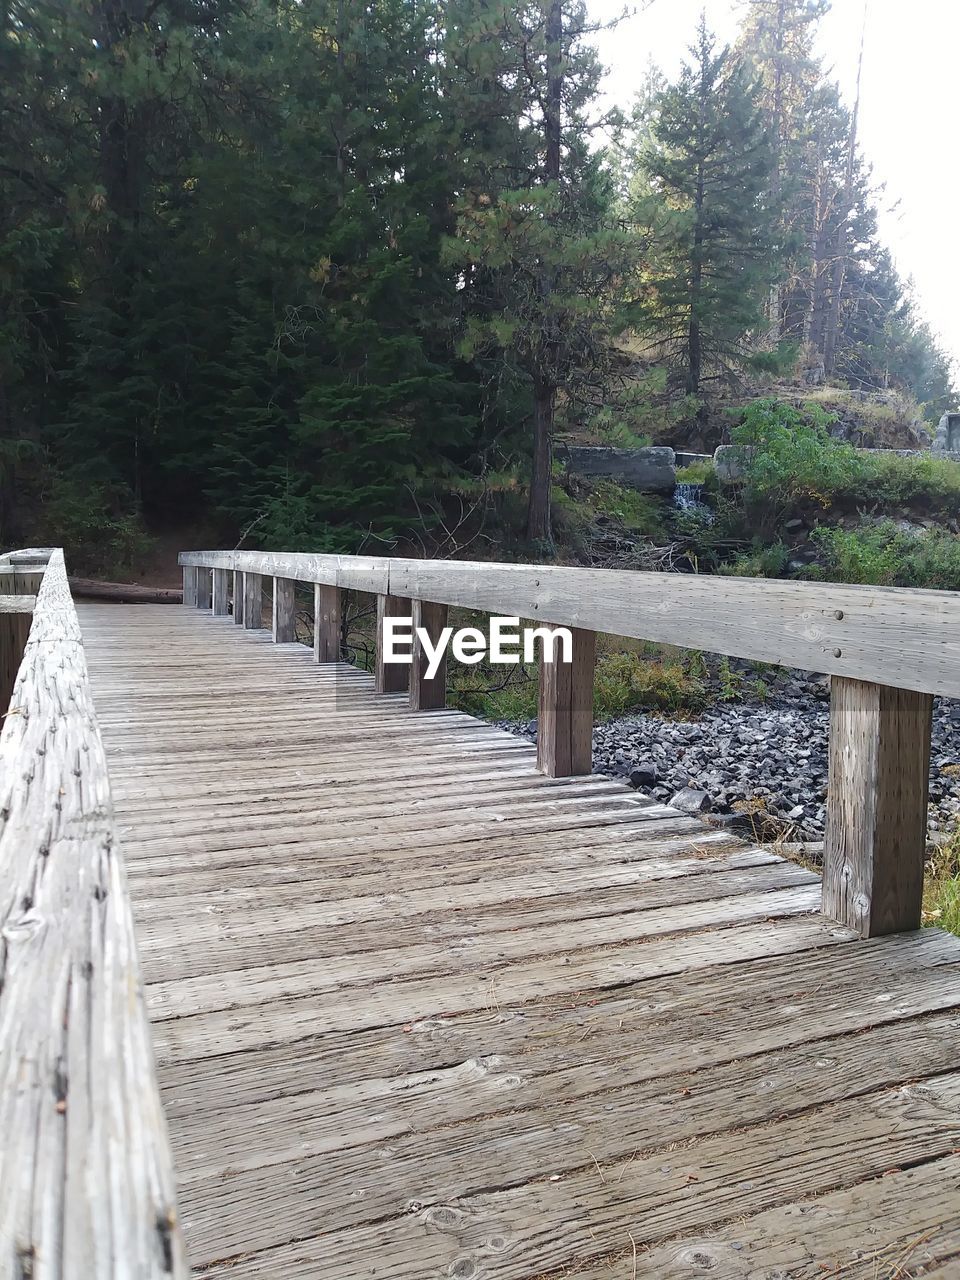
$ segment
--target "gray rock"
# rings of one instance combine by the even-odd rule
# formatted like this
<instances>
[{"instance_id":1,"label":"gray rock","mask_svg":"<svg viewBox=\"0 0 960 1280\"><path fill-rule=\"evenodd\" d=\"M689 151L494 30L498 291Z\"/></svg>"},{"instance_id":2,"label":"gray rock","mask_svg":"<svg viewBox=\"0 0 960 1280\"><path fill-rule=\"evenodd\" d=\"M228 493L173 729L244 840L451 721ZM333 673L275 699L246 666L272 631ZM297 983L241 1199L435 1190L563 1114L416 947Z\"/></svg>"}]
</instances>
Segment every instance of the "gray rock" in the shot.
<instances>
[{"instance_id":1,"label":"gray rock","mask_svg":"<svg viewBox=\"0 0 960 1280\"><path fill-rule=\"evenodd\" d=\"M699 814L709 811L713 805L707 792L695 789L688 786L675 793L669 801L669 806L684 812L692 814Z\"/></svg>"},{"instance_id":2,"label":"gray rock","mask_svg":"<svg viewBox=\"0 0 960 1280\"><path fill-rule=\"evenodd\" d=\"M649 789L656 785L659 779L657 766L651 762L641 762L630 772L630 785L636 788Z\"/></svg>"},{"instance_id":3,"label":"gray rock","mask_svg":"<svg viewBox=\"0 0 960 1280\"><path fill-rule=\"evenodd\" d=\"M608 446L560 446L557 451L558 458L566 463L570 471L584 476L611 477L628 486L647 492L672 493L676 486L676 460L673 448L658 446L636 449L625 449Z\"/></svg>"}]
</instances>

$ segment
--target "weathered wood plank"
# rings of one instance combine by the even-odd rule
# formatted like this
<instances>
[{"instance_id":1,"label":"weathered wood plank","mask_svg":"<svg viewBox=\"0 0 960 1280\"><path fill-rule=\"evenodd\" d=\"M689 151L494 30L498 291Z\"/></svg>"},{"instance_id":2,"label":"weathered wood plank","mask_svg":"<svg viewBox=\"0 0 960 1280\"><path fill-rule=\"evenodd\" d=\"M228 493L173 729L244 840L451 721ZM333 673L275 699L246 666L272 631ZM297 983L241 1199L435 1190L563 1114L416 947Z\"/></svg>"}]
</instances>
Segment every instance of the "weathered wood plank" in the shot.
<instances>
[{"instance_id":1,"label":"weathered wood plank","mask_svg":"<svg viewBox=\"0 0 960 1280\"><path fill-rule=\"evenodd\" d=\"M198 595L198 579L200 570L194 566L184 565L183 570L183 581L182 602L184 606L196 607Z\"/></svg>"},{"instance_id":2,"label":"weathered wood plank","mask_svg":"<svg viewBox=\"0 0 960 1280\"><path fill-rule=\"evenodd\" d=\"M618 983L612 974L607 988L591 986L534 998L521 1006L502 1006L496 1018L486 1007L456 1015L427 1013L399 1029L396 1024L233 1053L223 1058L187 1058L165 1062L161 1076L171 1114L188 1115L330 1089L343 1106L384 1091L382 1082L424 1074L441 1078L451 1063L487 1063L493 1076L516 1076L508 1106L535 1098L531 1083L537 1072L560 1073L571 1096L587 1096L614 1078L628 1056L637 1080L651 1080L685 1066L691 1070L738 1060L747 1039L756 1053L805 1044L815 1020L819 1039L955 1007L947 985L956 977L957 944L945 947L932 931L846 948L837 956L838 937L825 942L806 919L780 924L762 952L746 953L730 963L709 963L668 976L640 975L635 983ZM821 996L826 983L837 990L837 1000L825 1009ZM653 1008L657 1011L657 1036L644 1035ZM877 1000L863 1001L864 986L876 992ZM943 983L935 971L947 960ZM219 1083L213 1090L205 1081L215 1075Z\"/></svg>"},{"instance_id":3,"label":"weathered wood plank","mask_svg":"<svg viewBox=\"0 0 960 1280\"><path fill-rule=\"evenodd\" d=\"M829 757L829 780L823 880L824 913L868 937L920 927L926 837L932 706L930 695L835 677L832 682Z\"/></svg>"},{"instance_id":4,"label":"weathered wood plank","mask_svg":"<svg viewBox=\"0 0 960 1280\"><path fill-rule=\"evenodd\" d=\"M228 592L228 571L220 568L212 570L212 616L225 616L229 615Z\"/></svg>"},{"instance_id":5,"label":"weathered wood plank","mask_svg":"<svg viewBox=\"0 0 960 1280\"><path fill-rule=\"evenodd\" d=\"M317 663L336 663L341 661L341 592L337 586L318 583L315 587L314 620L314 656Z\"/></svg>"},{"instance_id":6,"label":"weathered wood plank","mask_svg":"<svg viewBox=\"0 0 960 1280\"><path fill-rule=\"evenodd\" d=\"M203 610L210 610L212 595L212 570L202 568L197 570L196 597L196 608Z\"/></svg>"},{"instance_id":7,"label":"weathered wood plank","mask_svg":"<svg viewBox=\"0 0 960 1280\"><path fill-rule=\"evenodd\" d=\"M551 662L546 660L546 649L540 649L537 748L537 768L551 777L591 774L592 768L593 689L596 639L595 633L572 629L572 660L564 662L558 649Z\"/></svg>"},{"instance_id":8,"label":"weathered wood plank","mask_svg":"<svg viewBox=\"0 0 960 1280\"><path fill-rule=\"evenodd\" d=\"M383 629L384 619L392 617L412 617L411 600L387 594L377 594L375 681L375 689L377 693L401 692L407 690L410 677L410 667L409 663L389 662L384 661Z\"/></svg>"},{"instance_id":9,"label":"weathered wood plank","mask_svg":"<svg viewBox=\"0 0 960 1280\"><path fill-rule=\"evenodd\" d=\"M7 716L0 739L0 786L4 788L0 837L0 916L4 945L0 993L0 1273L20 1277L113 1280L119 1274L142 1277L187 1276L166 1129L158 1096L121 856L115 837L107 771L61 552L53 552L40 589L34 623L14 693L19 714Z\"/></svg>"},{"instance_id":10,"label":"weathered wood plank","mask_svg":"<svg viewBox=\"0 0 960 1280\"><path fill-rule=\"evenodd\" d=\"M262 614L263 576L259 574L245 571L243 575L243 615L242 624L245 629L250 630L262 628L263 624Z\"/></svg>"},{"instance_id":11,"label":"weathered wood plank","mask_svg":"<svg viewBox=\"0 0 960 1280\"><path fill-rule=\"evenodd\" d=\"M234 623L238 626L243 626L245 593L243 571L233 570L233 588L232 603Z\"/></svg>"},{"instance_id":12,"label":"weathered wood plank","mask_svg":"<svg viewBox=\"0 0 960 1280\"><path fill-rule=\"evenodd\" d=\"M0 598L0 716L7 712L10 703L32 622L33 597L10 596ZM14 604L19 601L30 601L30 609L18 607ZM10 607L4 608L2 604L3 600L10 602Z\"/></svg>"},{"instance_id":13,"label":"weathered wood plank","mask_svg":"<svg viewBox=\"0 0 960 1280\"><path fill-rule=\"evenodd\" d=\"M740 1280L746 1277L833 1277L845 1280L903 1280L915 1276L930 1280L954 1280L960 1273L960 1226L954 1210L960 1196L960 1158L952 1155L907 1170L892 1169L879 1179L803 1201L794 1201L732 1222L720 1228L635 1252L630 1242L597 1265L576 1271L577 1280L630 1280L633 1276L654 1280Z\"/></svg>"},{"instance_id":14,"label":"weathered wood plank","mask_svg":"<svg viewBox=\"0 0 960 1280\"><path fill-rule=\"evenodd\" d=\"M959 1142L960 1085L903 1082L951 1070L960 1046L960 943L930 930L847 945L852 932L822 920L810 874L601 779L553 780L532 772L532 748L451 711L418 716L404 699L373 699L373 678L338 663L316 666L308 648L272 646L269 633L221 631L186 613L129 609L83 608L123 820L136 854L129 865L152 1000L163 1087L173 1120L189 1240L214 1273L355 1277L388 1267L392 1277L482 1273L518 1280L626 1259L669 1261L669 1250L824 1194L863 1193L862 1204L882 1203L881 1177L896 1161L941 1163ZM789 1259L789 1216L780 1218L750 1260ZM918 1235L947 1223L942 1201L916 1216ZM238 724L230 709L237 698L249 713Z\"/></svg>"},{"instance_id":15,"label":"weathered wood plank","mask_svg":"<svg viewBox=\"0 0 960 1280\"><path fill-rule=\"evenodd\" d=\"M292 643L296 641L296 630L295 581L291 579L276 577L273 580L272 617L272 636L275 643Z\"/></svg>"},{"instance_id":16,"label":"weathered wood plank","mask_svg":"<svg viewBox=\"0 0 960 1280\"><path fill-rule=\"evenodd\" d=\"M418 711L444 709L446 700L446 649L434 675L428 679L429 657L418 635L418 628L425 631L432 645L436 646L447 623L448 606L414 599L411 603L414 633L413 654L410 677L409 696L411 709Z\"/></svg>"},{"instance_id":17,"label":"weathered wood plank","mask_svg":"<svg viewBox=\"0 0 960 1280\"><path fill-rule=\"evenodd\" d=\"M341 1185L340 1172L353 1166L349 1155L325 1158L326 1176L316 1198L305 1198L325 1234L251 1253L249 1227L241 1237L232 1214L249 1223L253 1204L263 1200L263 1182L249 1199L242 1199L234 1179L229 1214L219 1222L220 1237L197 1242L203 1256L231 1257L224 1246L233 1238L233 1276L260 1276L264 1270L296 1279L314 1276L318 1265L358 1277L379 1276L386 1239L391 1247L391 1280L417 1280L426 1275L477 1274L494 1268L499 1280L522 1280L604 1256L612 1238L643 1246L699 1230L805 1196L851 1187L903 1165L950 1156L960 1136L960 1081L954 1073L932 1077L920 1085L848 1098L743 1131L720 1132L678 1149L671 1140L649 1150L642 1109L631 1110L627 1091L621 1113L622 1136L595 1153L593 1128L581 1135L579 1168L563 1175L551 1174L549 1155L555 1133L548 1129L529 1152L522 1138L497 1145L497 1168L514 1171L523 1159L541 1175L521 1186L490 1191L490 1147L485 1158L474 1148L448 1150L444 1164L407 1180L403 1162L398 1160L388 1177L367 1184L368 1196L336 1204L344 1220L361 1217L360 1224L330 1231L331 1187ZM419 1187L417 1213L397 1204L398 1187ZM261 1214L255 1227L267 1241L273 1238L272 1225ZM389 1219L372 1220L391 1198L396 1207ZM679 1115L685 1101L675 1093L670 1104ZM215 1266L211 1275L230 1274Z\"/></svg>"},{"instance_id":18,"label":"weathered wood plank","mask_svg":"<svg viewBox=\"0 0 960 1280\"><path fill-rule=\"evenodd\" d=\"M34 611L36 600L36 595L18 595L0 595L0 614L24 614L31 615Z\"/></svg>"}]
</instances>

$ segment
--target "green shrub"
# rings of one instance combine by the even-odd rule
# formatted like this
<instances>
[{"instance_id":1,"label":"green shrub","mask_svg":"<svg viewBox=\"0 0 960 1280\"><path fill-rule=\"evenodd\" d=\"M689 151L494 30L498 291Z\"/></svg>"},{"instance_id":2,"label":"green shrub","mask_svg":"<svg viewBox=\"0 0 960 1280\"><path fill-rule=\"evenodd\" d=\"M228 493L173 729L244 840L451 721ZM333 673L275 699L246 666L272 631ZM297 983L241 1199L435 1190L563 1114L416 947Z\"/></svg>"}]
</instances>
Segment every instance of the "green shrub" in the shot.
<instances>
[{"instance_id":1,"label":"green shrub","mask_svg":"<svg viewBox=\"0 0 960 1280\"><path fill-rule=\"evenodd\" d=\"M902 456L892 453L861 451L831 437L826 429L831 418L815 404L808 404L802 411L772 398L752 402L745 411L742 424L733 430L730 437L743 451L744 476L740 487L741 500L766 528L773 528L785 516L798 509L827 509L836 504L871 506L916 505L955 516L960 501L960 464L927 454Z\"/></svg>"},{"instance_id":2,"label":"green shrub","mask_svg":"<svg viewBox=\"0 0 960 1280\"><path fill-rule=\"evenodd\" d=\"M862 477L862 455L850 446L832 439L827 432L828 417L814 405L804 413L773 398L753 401L746 409L742 424L731 432L732 442L743 450L742 494L745 505L758 513L763 527L774 527L790 512L800 507L829 507L837 495L859 487Z\"/></svg>"},{"instance_id":3,"label":"green shrub","mask_svg":"<svg viewBox=\"0 0 960 1280\"><path fill-rule=\"evenodd\" d=\"M960 537L939 529L917 534L903 529L892 521L886 520L874 523L864 523L853 529L823 527L814 531L812 538L819 550L823 565L809 567L808 576L853 583L931 588L960 591Z\"/></svg>"},{"instance_id":4,"label":"green shrub","mask_svg":"<svg viewBox=\"0 0 960 1280\"><path fill-rule=\"evenodd\" d=\"M674 659L651 658L637 652L616 652L598 657L594 683L594 719L599 722L637 711L661 711L677 714L697 712L706 704L705 667L699 655L692 654ZM449 705L487 719L522 722L536 717L538 712L537 666L526 667L522 664L508 668L483 663L472 667L448 664Z\"/></svg>"},{"instance_id":5,"label":"green shrub","mask_svg":"<svg viewBox=\"0 0 960 1280\"><path fill-rule=\"evenodd\" d=\"M709 484L717 478L712 460L701 460L676 469L676 478L678 483Z\"/></svg>"},{"instance_id":6,"label":"green shrub","mask_svg":"<svg viewBox=\"0 0 960 1280\"><path fill-rule=\"evenodd\" d=\"M130 492L123 486L79 474L63 475L53 474L49 478L42 505L33 535L37 545L64 546L70 571L115 577L135 573L155 543L147 534Z\"/></svg>"},{"instance_id":7,"label":"green shrub","mask_svg":"<svg viewBox=\"0 0 960 1280\"><path fill-rule=\"evenodd\" d=\"M790 555L789 549L780 541L764 547L758 542L748 551L741 553L732 561L720 566L718 571L721 575L748 577L781 578L787 576L787 565Z\"/></svg>"},{"instance_id":8,"label":"green shrub","mask_svg":"<svg viewBox=\"0 0 960 1280\"><path fill-rule=\"evenodd\" d=\"M594 712L596 720L604 720L641 710L657 710L674 713L692 712L701 709L708 699L703 679L703 665L696 655L672 660L650 659L634 652L620 652L602 657L597 664L594 687Z\"/></svg>"}]
</instances>

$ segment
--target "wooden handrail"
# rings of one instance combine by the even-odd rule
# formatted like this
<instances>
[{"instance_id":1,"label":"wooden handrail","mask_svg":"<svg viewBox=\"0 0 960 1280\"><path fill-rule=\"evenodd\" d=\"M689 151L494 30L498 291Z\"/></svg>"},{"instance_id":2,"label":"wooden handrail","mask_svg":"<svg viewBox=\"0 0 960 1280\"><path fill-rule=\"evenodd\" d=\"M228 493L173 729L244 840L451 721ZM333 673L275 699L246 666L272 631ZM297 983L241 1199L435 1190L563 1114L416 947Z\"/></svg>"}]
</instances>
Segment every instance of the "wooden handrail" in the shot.
<instances>
[{"instance_id":1,"label":"wooden handrail","mask_svg":"<svg viewBox=\"0 0 960 1280\"><path fill-rule=\"evenodd\" d=\"M106 762L92 702L78 619L69 593L62 551L49 555L0 743L0 1190L0 1275L71 1280L186 1277L187 1268L176 1210L172 1162L156 1079L122 859L116 837Z\"/></svg>"},{"instance_id":2,"label":"wooden handrail","mask_svg":"<svg viewBox=\"0 0 960 1280\"><path fill-rule=\"evenodd\" d=\"M654 573L486 562L441 561L285 553L209 551L180 553L182 567L218 568L469 608L809 670L952 697L960 697L960 593L762 579Z\"/></svg>"},{"instance_id":3,"label":"wooden handrail","mask_svg":"<svg viewBox=\"0 0 960 1280\"><path fill-rule=\"evenodd\" d=\"M340 647L331 627L339 624L341 590L360 590L378 596L378 616L406 611L438 626L443 613L425 615L424 606L454 606L573 628L575 656L568 672L541 672L538 766L552 775L590 771L594 634L607 633L830 674L832 702L824 871L824 911L865 936L919 927L926 834L932 694L960 698L960 593L762 579L667 574L504 563L236 551L181 552L185 603L208 605L211 575L220 575L220 613L227 611L226 578L232 570L235 622L260 627L261 579L272 576L289 601L293 582L315 584L316 660L337 661ZM409 693L411 706L418 710L443 706L443 688L425 688L422 662L415 652ZM407 687L409 668L386 673L377 661L376 688L380 693Z\"/></svg>"}]
</instances>

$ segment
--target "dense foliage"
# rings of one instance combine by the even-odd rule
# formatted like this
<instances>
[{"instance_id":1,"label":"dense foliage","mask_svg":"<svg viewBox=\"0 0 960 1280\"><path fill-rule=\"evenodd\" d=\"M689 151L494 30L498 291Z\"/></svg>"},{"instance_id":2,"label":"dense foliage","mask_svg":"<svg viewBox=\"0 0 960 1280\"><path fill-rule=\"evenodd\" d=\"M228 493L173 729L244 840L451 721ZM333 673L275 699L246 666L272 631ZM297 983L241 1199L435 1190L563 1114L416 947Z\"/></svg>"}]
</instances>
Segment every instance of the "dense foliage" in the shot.
<instances>
[{"instance_id":1,"label":"dense foliage","mask_svg":"<svg viewBox=\"0 0 960 1280\"><path fill-rule=\"evenodd\" d=\"M735 50L718 50L704 28L676 85L652 84L621 146L597 107L598 73L581 0L356 3L352 0L7 0L0 37L0 541L63 541L98 568L134 562L146 529L206 517L220 535L286 548L346 548L443 523L452 495L480 504L496 486L523 499L528 539L547 547L562 513L550 511L554 427L606 416L629 439L698 406L683 397L720 373L788 362L804 344L857 386L901 386L935 408L950 398L948 369L877 240L868 174L854 144L853 123L809 50L818 5L789 0L775 6L786 28L770 31L771 5L752 7ZM628 322L658 347L662 367L638 370L624 355ZM683 369L672 406L651 411L651 396L670 397L665 371Z\"/></svg>"}]
</instances>

